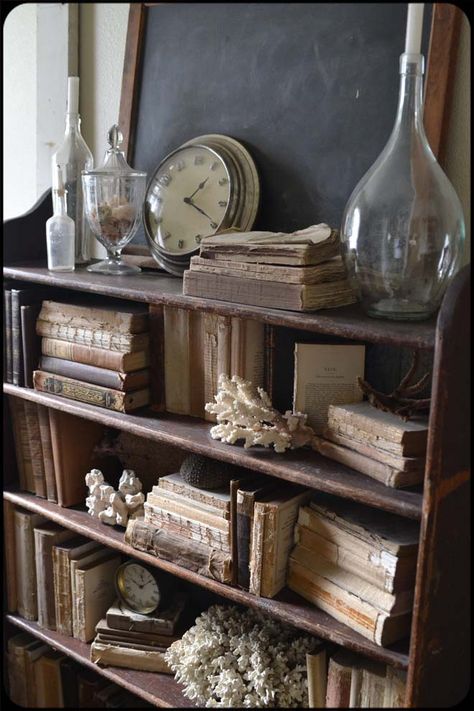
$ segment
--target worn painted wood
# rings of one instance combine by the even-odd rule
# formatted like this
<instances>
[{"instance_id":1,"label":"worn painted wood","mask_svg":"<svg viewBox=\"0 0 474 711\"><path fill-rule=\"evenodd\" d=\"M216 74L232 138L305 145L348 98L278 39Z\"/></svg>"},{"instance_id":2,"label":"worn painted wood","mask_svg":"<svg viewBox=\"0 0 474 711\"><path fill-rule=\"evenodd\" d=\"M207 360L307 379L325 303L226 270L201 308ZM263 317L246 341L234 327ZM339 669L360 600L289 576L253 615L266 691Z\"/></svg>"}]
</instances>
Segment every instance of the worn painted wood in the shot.
<instances>
[{"instance_id":1,"label":"worn painted wood","mask_svg":"<svg viewBox=\"0 0 474 711\"><path fill-rule=\"evenodd\" d=\"M119 115L119 122L123 135L122 148L131 164L133 157L134 133L132 129L136 118L137 96L136 88L141 61L141 52L143 41L143 33L146 9L143 3L131 3L129 13L122 82Z\"/></svg>"},{"instance_id":2,"label":"worn painted wood","mask_svg":"<svg viewBox=\"0 0 474 711\"><path fill-rule=\"evenodd\" d=\"M194 707L193 703L183 695L181 686L174 680L174 676L152 672L144 672L112 667L102 667L90 661L90 645L73 638L41 627L35 622L29 621L17 615L7 615L6 620L22 630L29 633L88 668L140 697L155 706L167 708L183 708Z\"/></svg>"},{"instance_id":3,"label":"worn painted wood","mask_svg":"<svg viewBox=\"0 0 474 711\"><path fill-rule=\"evenodd\" d=\"M14 395L66 412L150 439L165 442L177 447L322 491L380 508L410 518L417 519L421 516L422 494L417 491L394 490L345 466L308 449L301 449L278 454L269 449L245 449L239 445L230 445L212 439L209 434L210 424L202 419L169 414L124 414L30 389L21 388L5 383L3 392Z\"/></svg>"},{"instance_id":4,"label":"worn painted wood","mask_svg":"<svg viewBox=\"0 0 474 711\"><path fill-rule=\"evenodd\" d=\"M333 309L327 309L312 313L302 313L223 302L210 299L191 297L182 295L182 279L147 271L135 276L113 277L88 273L84 268L78 268L72 273L51 273L44 267L26 263L4 267L4 277L110 296L153 304L161 303L244 318L253 318L266 323L346 338L429 350L433 348L436 319L432 318L415 324L402 322L373 319L365 315L359 304Z\"/></svg>"},{"instance_id":5,"label":"worn painted wood","mask_svg":"<svg viewBox=\"0 0 474 711\"><path fill-rule=\"evenodd\" d=\"M250 593L210 579L166 561L162 561L151 555L137 550L125 543L123 529L116 527L112 528L89 516L86 512L73 509L66 509L31 494L22 493L4 492L4 498L29 510L40 513L59 524L78 533L164 570L180 578L202 587L235 602L265 611L270 615L299 628L374 659L402 668L406 668L408 660L406 652L406 643L400 642L390 648L379 647L309 603L295 593L285 590L275 599L261 598Z\"/></svg>"},{"instance_id":6,"label":"worn painted wood","mask_svg":"<svg viewBox=\"0 0 474 711\"><path fill-rule=\"evenodd\" d=\"M430 424L419 558L416 583L407 701L409 706L424 708L444 708L458 705L468 692L470 683L470 575L470 387L471 366L470 359L470 268L466 266L456 277L447 293L439 315L436 338Z\"/></svg>"}]
</instances>

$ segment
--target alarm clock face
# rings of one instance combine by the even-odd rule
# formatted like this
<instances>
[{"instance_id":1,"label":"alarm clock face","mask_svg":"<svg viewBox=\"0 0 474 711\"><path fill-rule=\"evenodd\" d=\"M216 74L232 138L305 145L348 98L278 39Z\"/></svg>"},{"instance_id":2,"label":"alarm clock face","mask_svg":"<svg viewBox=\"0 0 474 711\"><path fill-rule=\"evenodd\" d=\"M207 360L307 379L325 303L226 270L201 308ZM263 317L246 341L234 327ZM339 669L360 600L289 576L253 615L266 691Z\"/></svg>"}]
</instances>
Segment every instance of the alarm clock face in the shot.
<instances>
[{"instance_id":1,"label":"alarm clock face","mask_svg":"<svg viewBox=\"0 0 474 711\"><path fill-rule=\"evenodd\" d=\"M198 251L202 237L216 233L224 224L232 208L232 182L230 170L224 158L211 148L203 145L191 145L179 148L162 161L148 187L144 213L145 224L147 232L159 249L172 257L177 257Z\"/></svg>"},{"instance_id":2,"label":"alarm clock face","mask_svg":"<svg viewBox=\"0 0 474 711\"><path fill-rule=\"evenodd\" d=\"M119 595L124 604L129 608L135 611L144 614L152 613L158 607L160 600L160 593L158 584L155 578L147 568L137 563L126 563L118 568L116 582Z\"/></svg>"}]
</instances>

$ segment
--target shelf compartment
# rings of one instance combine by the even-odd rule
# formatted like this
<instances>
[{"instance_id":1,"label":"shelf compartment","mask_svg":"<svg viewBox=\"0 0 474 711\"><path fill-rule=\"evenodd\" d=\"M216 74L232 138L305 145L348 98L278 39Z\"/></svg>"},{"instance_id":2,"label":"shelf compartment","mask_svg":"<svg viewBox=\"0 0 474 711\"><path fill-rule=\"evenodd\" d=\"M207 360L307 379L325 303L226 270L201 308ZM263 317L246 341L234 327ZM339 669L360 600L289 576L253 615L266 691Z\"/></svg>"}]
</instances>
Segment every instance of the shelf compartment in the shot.
<instances>
[{"instance_id":1,"label":"shelf compartment","mask_svg":"<svg viewBox=\"0 0 474 711\"><path fill-rule=\"evenodd\" d=\"M365 315L359 304L309 313L287 311L186 296L182 295L182 280L159 272L143 272L136 276L113 277L93 274L80 267L71 273L51 273L45 267L29 263L5 267L3 277L74 290L88 292L148 303L164 303L168 305L215 312L220 314L254 319L278 326L283 326L345 338L429 350L434 350L436 322L436 317L416 324L374 319Z\"/></svg>"},{"instance_id":2,"label":"shelf compartment","mask_svg":"<svg viewBox=\"0 0 474 711\"><path fill-rule=\"evenodd\" d=\"M273 599L258 597L248 592L210 579L171 563L159 559L152 555L136 550L124 541L124 529L106 526L83 510L63 508L53 503L29 493L5 491L4 498L14 504L40 514L69 529L128 555L160 568L174 575L240 604L259 609L282 621L378 661L404 669L408 668L407 642L403 641L389 648L379 647L309 603L292 591L285 590Z\"/></svg>"},{"instance_id":3,"label":"shelf compartment","mask_svg":"<svg viewBox=\"0 0 474 711\"><path fill-rule=\"evenodd\" d=\"M239 445L230 445L212 439L209 433L210 423L196 418L172 415L168 413L137 414L124 414L27 388L4 384L4 393L33 401L49 407L102 423L107 426L126 431L148 439L165 442L190 451L332 494L356 501L413 519L421 519L423 493L392 489L358 472L310 450L297 450L279 454L270 449L245 449Z\"/></svg>"},{"instance_id":4,"label":"shelf compartment","mask_svg":"<svg viewBox=\"0 0 474 711\"><path fill-rule=\"evenodd\" d=\"M144 672L114 667L100 667L90 660L90 645L75 639L41 627L37 623L25 619L17 615L8 614L5 619L16 626L38 638L87 667L97 672L108 679L158 707L173 708L191 708L195 705L183 696L180 685L174 680L174 676L152 672Z\"/></svg>"}]
</instances>

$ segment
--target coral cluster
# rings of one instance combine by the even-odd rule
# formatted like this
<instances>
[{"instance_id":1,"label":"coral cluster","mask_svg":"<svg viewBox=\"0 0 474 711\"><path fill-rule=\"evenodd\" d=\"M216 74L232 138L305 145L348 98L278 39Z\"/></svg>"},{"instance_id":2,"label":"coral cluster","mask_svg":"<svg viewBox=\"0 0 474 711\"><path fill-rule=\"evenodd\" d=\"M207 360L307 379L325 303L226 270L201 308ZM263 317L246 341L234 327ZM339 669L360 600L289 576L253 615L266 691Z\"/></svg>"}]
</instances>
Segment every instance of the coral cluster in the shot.
<instances>
[{"instance_id":1,"label":"coral cluster","mask_svg":"<svg viewBox=\"0 0 474 711\"><path fill-rule=\"evenodd\" d=\"M85 481L90 493L86 499L86 505L91 516L98 517L101 522L111 525L118 525L126 527L129 518L144 517L144 509L143 505L145 498L141 490L143 486L133 470L124 470L120 479L118 492L105 482L102 472L98 469L93 469L86 474Z\"/></svg>"},{"instance_id":2,"label":"coral cluster","mask_svg":"<svg viewBox=\"0 0 474 711\"><path fill-rule=\"evenodd\" d=\"M184 694L198 705L209 707L245 708L266 707L308 707L306 663L306 653L312 653L319 643L319 639L304 634L257 611L229 606L214 605L198 617L194 626L185 633L182 638L171 645L165 654L166 660L175 674L175 678L185 686Z\"/></svg>"},{"instance_id":3,"label":"coral cluster","mask_svg":"<svg viewBox=\"0 0 474 711\"><path fill-rule=\"evenodd\" d=\"M283 415L273 408L269 397L263 389L254 387L251 383L238 376L229 377L222 373L219 378L219 386L214 403L206 403L205 410L216 415L218 424L212 427L210 432L212 439L219 439L231 444L243 438L245 449L255 445L261 445L265 447L273 446L276 452L280 453L289 448L294 449L311 443L315 432L306 424L307 414L288 411Z\"/></svg>"}]
</instances>

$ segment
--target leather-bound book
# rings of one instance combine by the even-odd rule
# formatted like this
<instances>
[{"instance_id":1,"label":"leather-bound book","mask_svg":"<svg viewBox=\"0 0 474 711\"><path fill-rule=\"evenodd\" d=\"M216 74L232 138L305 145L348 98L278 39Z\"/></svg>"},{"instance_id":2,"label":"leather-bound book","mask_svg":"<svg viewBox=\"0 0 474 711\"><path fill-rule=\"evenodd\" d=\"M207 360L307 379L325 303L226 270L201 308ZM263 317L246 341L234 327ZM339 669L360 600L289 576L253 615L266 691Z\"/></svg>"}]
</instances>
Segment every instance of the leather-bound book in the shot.
<instances>
[{"instance_id":1,"label":"leather-bound book","mask_svg":"<svg viewBox=\"0 0 474 711\"><path fill-rule=\"evenodd\" d=\"M59 358L47 356L42 356L40 361L39 368L44 371L89 383L126 392L146 387L150 381L150 371L148 368L128 373L122 373L117 371L84 364Z\"/></svg>"},{"instance_id":2,"label":"leather-bound book","mask_svg":"<svg viewBox=\"0 0 474 711\"><path fill-rule=\"evenodd\" d=\"M51 338L88 346L127 353L145 350L149 345L149 333L139 333L135 334L127 333L119 333L111 329L97 329L89 327L76 327L65 324L61 324L45 321L39 318L36 323L36 331L37 335L47 338Z\"/></svg>"},{"instance_id":3,"label":"leather-bound book","mask_svg":"<svg viewBox=\"0 0 474 711\"><path fill-rule=\"evenodd\" d=\"M149 349L144 349L139 351L123 353L117 350L108 350L103 348L86 345L82 345L62 340L51 338L42 338L41 345L41 351L43 355L70 360L76 362L93 365L102 368L114 370L121 372L130 372L148 367L150 363L150 356Z\"/></svg>"},{"instance_id":4,"label":"leather-bound book","mask_svg":"<svg viewBox=\"0 0 474 711\"><path fill-rule=\"evenodd\" d=\"M41 345L40 340L36 333L36 321L42 304L30 304L20 306L21 337L22 343L23 367L23 383L25 387L33 388L33 372L38 366Z\"/></svg>"},{"instance_id":5,"label":"leather-bound book","mask_svg":"<svg viewBox=\"0 0 474 711\"><path fill-rule=\"evenodd\" d=\"M36 568L35 559L35 551L34 528L47 522L43 516L27 511L15 510L15 541L17 585L18 613L27 620L36 620L38 616Z\"/></svg>"},{"instance_id":6,"label":"leather-bound book","mask_svg":"<svg viewBox=\"0 0 474 711\"><path fill-rule=\"evenodd\" d=\"M57 502L57 497L56 482L54 468L54 462L52 448L51 433L49 417L49 408L38 404L37 410L42 448L46 490L46 496L49 501Z\"/></svg>"},{"instance_id":7,"label":"leather-bound book","mask_svg":"<svg viewBox=\"0 0 474 711\"><path fill-rule=\"evenodd\" d=\"M131 334L146 332L149 326L148 307L140 303L127 303L120 300L107 299L102 301L95 297L93 301L88 298L76 296L73 304L61 301L44 300L41 307L40 319L46 321L76 328L91 329L110 329L116 333Z\"/></svg>"},{"instance_id":8,"label":"leather-bound book","mask_svg":"<svg viewBox=\"0 0 474 711\"><path fill-rule=\"evenodd\" d=\"M53 565L52 550L53 546L77 535L73 532L64 528L52 522L34 528L35 546L35 553L37 588L38 616L38 624L42 627L52 630L56 629Z\"/></svg>"},{"instance_id":9,"label":"leather-bound book","mask_svg":"<svg viewBox=\"0 0 474 711\"><path fill-rule=\"evenodd\" d=\"M37 692L37 706L41 708L60 708L64 707L61 673L61 663L65 656L58 652L51 650L42 655L35 664L35 676Z\"/></svg>"}]
</instances>

